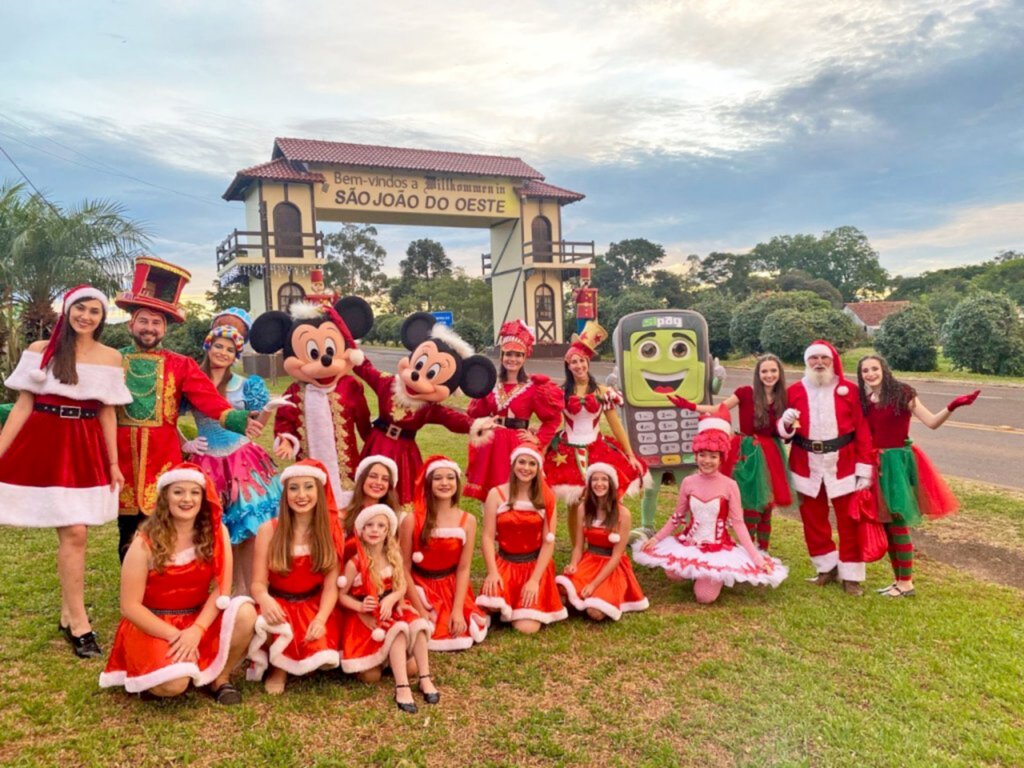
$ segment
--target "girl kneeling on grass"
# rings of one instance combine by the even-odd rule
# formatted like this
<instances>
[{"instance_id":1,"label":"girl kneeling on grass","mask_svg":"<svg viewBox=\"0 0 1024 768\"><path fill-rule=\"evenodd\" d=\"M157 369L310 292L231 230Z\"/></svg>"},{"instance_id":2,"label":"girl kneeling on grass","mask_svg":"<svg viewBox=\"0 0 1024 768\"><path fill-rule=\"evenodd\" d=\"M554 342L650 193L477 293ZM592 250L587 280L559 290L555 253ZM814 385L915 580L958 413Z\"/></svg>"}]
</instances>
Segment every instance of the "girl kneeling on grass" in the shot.
<instances>
[{"instance_id":1,"label":"girl kneeling on grass","mask_svg":"<svg viewBox=\"0 0 1024 768\"><path fill-rule=\"evenodd\" d=\"M240 704L241 692L229 682L229 675L244 657L253 634L256 613L249 596L230 597L232 566L229 534L220 521L222 512L219 496L212 483L195 464L183 463L160 476L157 482L158 495L155 511L140 527L128 550L121 571L121 620L105 671L100 676L100 687L124 686L125 690L155 697L172 697L184 693L190 684L207 687L218 704Z\"/></svg>"},{"instance_id":2,"label":"girl kneeling on grass","mask_svg":"<svg viewBox=\"0 0 1024 768\"><path fill-rule=\"evenodd\" d=\"M264 683L267 694L283 694L288 675L299 676L321 669L339 667L340 615L337 609L339 560L343 545L343 536L326 467L315 459L305 459L286 468L280 476L284 489L278 517L262 524L256 536L252 593L260 609L249 654L252 664L248 674L249 679L259 680L269 665L271 669Z\"/></svg>"},{"instance_id":3,"label":"girl kneeling on grass","mask_svg":"<svg viewBox=\"0 0 1024 768\"><path fill-rule=\"evenodd\" d=\"M523 445L512 452L510 482L490 490L484 506L482 550L488 573L476 602L481 608L498 612L502 621L509 622L520 632L535 633L543 625L565 619L569 615L561 602L555 581L553 558L556 522L555 495L544 481L542 471L543 459L535 449Z\"/></svg>"},{"instance_id":4,"label":"girl kneeling on grass","mask_svg":"<svg viewBox=\"0 0 1024 768\"><path fill-rule=\"evenodd\" d=\"M396 538L397 518L394 511L383 503L363 508L355 518L356 553L345 565L344 573L339 581L341 605L343 609L342 668L345 672L354 673L364 682L379 682L384 666L390 664L395 680L395 701L400 710L409 713L417 712L410 687L408 658L411 653L415 660L420 690L426 703L437 704L441 696L431 680L427 644L431 629L429 621L419 616L404 598L407 587L401 555Z\"/></svg>"},{"instance_id":5,"label":"girl kneeling on grass","mask_svg":"<svg viewBox=\"0 0 1024 768\"><path fill-rule=\"evenodd\" d=\"M470 573L476 538L476 519L458 507L461 484L461 468L446 456L437 455L428 458L414 488L413 514L405 517L400 524L400 538L407 582L415 586L409 593L410 601L416 610L433 624L433 632L428 644L430 651L448 651L465 650L485 639L491 618L477 607L470 581Z\"/></svg>"},{"instance_id":6,"label":"girl kneeling on grass","mask_svg":"<svg viewBox=\"0 0 1024 768\"><path fill-rule=\"evenodd\" d=\"M632 521L628 509L617 500L617 473L611 465L595 463L588 467L585 475L587 484L582 501L583 514L577 517L577 533L570 562L556 579L558 586L564 590L569 602L593 620L618 619L626 612L647 610L649 603L636 579L630 560L624 556Z\"/></svg>"},{"instance_id":7,"label":"girl kneeling on grass","mask_svg":"<svg viewBox=\"0 0 1024 768\"><path fill-rule=\"evenodd\" d=\"M697 457L698 472L685 478L681 484L677 507L661 530L642 545L638 541L634 546L634 559L640 564L662 567L670 579L693 579L695 599L700 603L711 603L717 599L723 586L731 586L737 582L776 586L786 578L788 570L780 561L761 552L755 547L745 525L737 483L719 472L722 462L729 451L731 430L728 409L721 405L717 413L700 416L698 433L693 442L693 450ZM685 522L688 514L690 519L681 535L671 536L674 530ZM741 545L736 546L726 527L727 522Z\"/></svg>"}]
</instances>

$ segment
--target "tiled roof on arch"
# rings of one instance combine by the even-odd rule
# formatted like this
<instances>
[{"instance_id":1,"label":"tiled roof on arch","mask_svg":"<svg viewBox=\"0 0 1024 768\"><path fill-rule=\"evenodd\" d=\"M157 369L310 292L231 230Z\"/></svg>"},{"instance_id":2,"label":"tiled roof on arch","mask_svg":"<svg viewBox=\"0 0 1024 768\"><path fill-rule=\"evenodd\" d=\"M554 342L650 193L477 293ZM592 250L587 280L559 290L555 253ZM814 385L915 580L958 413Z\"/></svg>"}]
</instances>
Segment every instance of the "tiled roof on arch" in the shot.
<instances>
[{"instance_id":1,"label":"tiled roof on arch","mask_svg":"<svg viewBox=\"0 0 1024 768\"><path fill-rule=\"evenodd\" d=\"M545 176L518 158L499 156L357 144L339 142L278 137L275 141L273 157L307 163L333 163L343 165L468 175L506 177L541 180Z\"/></svg>"},{"instance_id":2,"label":"tiled roof on arch","mask_svg":"<svg viewBox=\"0 0 1024 768\"><path fill-rule=\"evenodd\" d=\"M285 182L306 183L323 183L324 177L319 173L313 173L308 171L298 163L294 163L286 159L280 158L267 163L254 166L238 171L233 181L222 197L227 200L241 200L244 188L249 180L256 179L262 179Z\"/></svg>"},{"instance_id":3,"label":"tiled roof on arch","mask_svg":"<svg viewBox=\"0 0 1024 768\"><path fill-rule=\"evenodd\" d=\"M581 200L585 198L584 194L562 188L543 182L535 180L530 180L520 189L520 195L528 197L536 197L550 199L555 199L564 202L569 203Z\"/></svg>"}]
</instances>

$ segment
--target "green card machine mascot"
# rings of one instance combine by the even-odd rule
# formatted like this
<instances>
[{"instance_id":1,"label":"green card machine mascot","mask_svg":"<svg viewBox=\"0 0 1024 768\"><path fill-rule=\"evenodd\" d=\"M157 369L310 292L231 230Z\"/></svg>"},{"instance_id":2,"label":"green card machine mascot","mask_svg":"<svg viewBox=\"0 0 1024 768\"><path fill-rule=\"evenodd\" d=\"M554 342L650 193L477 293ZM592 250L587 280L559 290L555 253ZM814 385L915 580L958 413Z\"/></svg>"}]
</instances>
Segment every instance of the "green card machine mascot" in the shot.
<instances>
[{"instance_id":1,"label":"green card machine mascot","mask_svg":"<svg viewBox=\"0 0 1024 768\"><path fill-rule=\"evenodd\" d=\"M644 493L641 505L641 529L634 534L648 536L653 533L659 487L666 474L671 473L677 486L696 467L691 447L697 428L697 413L679 410L668 398L672 396L680 396L697 403L710 403L712 394L717 394L725 378L725 371L710 355L706 320L699 313L687 310L650 310L627 315L620 320L613 334L616 370L612 375L617 378L625 400L623 420L637 457L647 465L655 481Z\"/></svg>"}]
</instances>

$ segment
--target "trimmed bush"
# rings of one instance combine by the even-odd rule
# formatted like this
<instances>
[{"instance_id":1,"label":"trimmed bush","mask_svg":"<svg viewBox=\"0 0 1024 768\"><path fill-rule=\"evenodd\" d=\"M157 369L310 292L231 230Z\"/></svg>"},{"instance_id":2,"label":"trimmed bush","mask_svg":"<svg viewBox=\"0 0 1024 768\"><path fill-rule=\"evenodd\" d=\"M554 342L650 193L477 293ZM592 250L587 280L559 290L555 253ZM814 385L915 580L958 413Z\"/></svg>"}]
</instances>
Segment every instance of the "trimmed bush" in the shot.
<instances>
[{"instance_id":1,"label":"trimmed bush","mask_svg":"<svg viewBox=\"0 0 1024 768\"><path fill-rule=\"evenodd\" d=\"M815 294L807 291L771 292L758 294L747 299L738 305L732 315L729 334L732 346L735 350L746 354L767 351L761 344L761 333L763 324L771 313L781 309L793 309L809 312L815 310L828 310L831 306L828 302Z\"/></svg>"},{"instance_id":2,"label":"trimmed bush","mask_svg":"<svg viewBox=\"0 0 1024 768\"><path fill-rule=\"evenodd\" d=\"M493 345L493 340L489 332L488 327L483 324L467 318L460 318L455 320L453 330L460 336L478 352L482 351Z\"/></svg>"},{"instance_id":3,"label":"trimmed bush","mask_svg":"<svg viewBox=\"0 0 1024 768\"><path fill-rule=\"evenodd\" d=\"M830 308L821 310L814 310L807 313L807 320L813 332L812 338L808 339L808 344L815 339L823 339L829 341L839 352L843 352L855 346L859 336L857 327L848 315L837 309Z\"/></svg>"},{"instance_id":4,"label":"trimmed bush","mask_svg":"<svg viewBox=\"0 0 1024 768\"><path fill-rule=\"evenodd\" d=\"M874 338L874 348L885 358L893 369L907 371L935 371L937 366L938 328L933 314L925 305L913 304L907 308L889 316L883 320L879 331Z\"/></svg>"},{"instance_id":5,"label":"trimmed bush","mask_svg":"<svg viewBox=\"0 0 1024 768\"><path fill-rule=\"evenodd\" d=\"M944 352L957 368L965 368L973 372L1003 375L1024 375L1024 329L1018 316L1016 304L1006 295L982 291L961 301L953 310L943 327L942 334Z\"/></svg>"},{"instance_id":6,"label":"trimmed bush","mask_svg":"<svg viewBox=\"0 0 1024 768\"><path fill-rule=\"evenodd\" d=\"M785 362L800 364L803 360L803 353L809 343L818 336L811 322L809 313L795 308L786 308L773 311L763 321L759 343L761 350L775 354Z\"/></svg>"}]
</instances>

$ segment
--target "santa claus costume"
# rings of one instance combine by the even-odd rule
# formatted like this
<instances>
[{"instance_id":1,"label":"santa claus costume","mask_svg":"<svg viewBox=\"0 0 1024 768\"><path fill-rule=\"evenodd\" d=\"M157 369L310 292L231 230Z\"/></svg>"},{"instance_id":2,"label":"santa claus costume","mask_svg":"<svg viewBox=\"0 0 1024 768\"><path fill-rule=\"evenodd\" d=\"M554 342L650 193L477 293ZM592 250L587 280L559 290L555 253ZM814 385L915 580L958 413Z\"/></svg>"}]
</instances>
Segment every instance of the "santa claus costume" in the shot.
<instances>
[{"instance_id":1,"label":"santa claus costume","mask_svg":"<svg viewBox=\"0 0 1024 768\"><path fill-rule=\"evenodd\" d=\"M281 483L286 486L290 478L313 478L321 484L317 491L324 493L326 501L327 525L330 549L335 553L335 566L325 571L315 569L311 544L291 545L290 569L282 571L271 569L268 557L266 591L285 615L285 622L269 623L262 612L255 625L254 637L249 650L250 667L246 676L251 680L260 680L269 665L296 677L319 670L335 668L340 665L341 616L337 604L337 592L335 587L344 538L333 493L325 466L317 460L304 459L286 468L281 474ZM316 620L323 622L325 633L315 640L306 639L310 626ZM281 521L274 519L267 522L267 535L271 540ZM254 596L258 602L264 598L263 590L254 585ZM310 521L310 534L317 526L317 521ZM328 609L324 604L325 598L331 603Z\"/></svg>"},{"instance_id":2,"label":"santa claus costume","mask_svg":"<svg viewBox=\"0 0 1024 768\"><path fill-rule=\"evenodd\" d=\"M416 634L423 632L429 638L432 629L429 621L418 614L406 601L397 602L389 619L381 620L379 613L369 614L354 610L343 603L342 608L343 623L341 645L341 667L347 673L354 674L387 665L392 644L399 635L404 635L411 655ZM345 575L339 578L339 583L343 590L347 588L348 596L360 602L369 596L380 599L392 592L395 577L393 565L383 566L377 575L381 584L379 590L371 575L372 562L365 552L362 540L357 538L356 553L350 562L354 564L355 577L349 586ZM397 526L397 518L393 510L381 503L366 508L358 514L356 524L357 536L361 535L364 525L376 515L387 515L389 523L389 537L394 537Z\"/></svg>"},{"instance_id":3,"label":"santa claus costume","mask_svg":"<svg viewBox=\"0 0 1024 768\"><path fill-rule=\"evenodd\" d=\"M556 497L545 482L542 487L544 506L540 509L527 500L508 501L504 485L493 489L498 496L495 524L497 550L494 561L502 586L499 594L478 594L476 604L486 610L498 613L502 622L528 620L549 624L567 618L568 612L562 604L555 580L554 562L549 559L547 566L540 575L536 599L532 606L524 607L522 595L524 585L533 577L544 545L553 543L555 538L552 522L555 513ZM511 458L512 466L519 455L529 455L537 461L539 472L542 460L540 454L532 448L521 446L514 451Z\"/></svg>"},{"instance_id":4,"label":"santa claus costume","mask_svg":"<svg viewBox=\"0 0 1024 768\"><path fill-rule=\"evenodd\" d=\"M698 472L686 477L681 484L677 507L665 525L648 544L638 540L634 545L634 558L639 564L661 567L672 580L695 580L695 594L701 599L698 589L702 582L716 582L728 588L739 582L776 587L788 576L788 568L776 558L770 558L755 547L744 522L739 489L735 481L716 470L706 471L698 457ZM718 412L702 415L698 423L698 432L693 441L693 453L716 452L724 459L730 448L731 432L728 410L720 405ZM670 534L681 525L686 525L678 537ZM739 541L738 546L728 531L729 526ZM765 560L771 560L771 567L763 565Z\"/></svg>"},{"instance_id":5,"label":"santa claus costume","mask_svg":"<svg viewBox=\"0 0 1024 768\"><path fill-rule=\"evenodd\" d=\"M536 414L541 423L535 438L542 451L548 445L560 426L563 397L562 390L545 375L528 376L521 367L517 379L509 382L504 375L486 397L472 400L466 412L471 418L494 417L497 425L488 441L481 444L470 443L466 476L465 495L483 501L491 489L508 481L511 452L522 443L520 432L530 429L531 415ZM499 334L499 346L503 356L509 352L517 352L529 359L535 342L533 331L519 319L504 323Z\"/></svg>"},{"instance_id":6,"label":"santa claus costume","mask_svg":"<svg viewBox=\"0 0 1024 768\"><path fill-rule=\"evenodd\" d=\"M227 663L232 636L241 607L253 602L249 596L229 597L225 588L230 581L230 574L225 561L225 552L228 548L226 532L222 527L219 495L211 482L195 464L182 463L160 476L156 482L157 493L173 483L195 483L204 488L213 531L212 558L200 559L194 546L175 552L164 567L151 567L147 573L142 605L160 621L182 631L197 624L211 597L211 584L216 595L217 615L202 630L197 659L172 661L170 640L150 634L123 617L117 629L108 663L99 680L101 688L123 686L127 692L142 692L172 681L188 678L197 687L208 685L221 676ZM143 531L139 536L148 553L153 546Z\"/></svg>"},{"instance_id":7,"label":"santa claus costume","mask_svg":"<svg viewBox=\"0 0 1024 768\"><path fill-rule=\"evenodd\" d=\"M452 635L449 624L456 602L458 571L467 543L468 512L455 509L462 514L456 527L434 527L429 533L426 544L422 543L424 528L427 522L427 494L432 473L437 469L446 468L461 476L461 468L445 456L433 456L428 459L416 484L416 494L413 504L413 518L411 542L411 577L420 602L426 611L431 614L434 627L428 646L429 651L450 651L465 650L486 639L491 618L477 607L467 568L465 589L462 595L461 609L466 631L459 635Z\"/></svg>"},{"instance_id":8,"label":"santa claus costume","mask_svg":"<svg viewBox=\"0 0 1024 768\"><path fill-rule=\"evenodd\" d=\"M32 395L32 410L9 446L0 457L0 524L23 527L60 527L76 525L101 525L117 518L118 492L111 488L110 461L99 416L102 407L123 405L131 401L132 396L125 384L124 370L119 366L76 363L77 384L65 384L55 377L51 362L71 307L78 302L97 299L102 305L105 318L108 307L105 295L90 286L84 285L73 289L64 296L62 313L44 351L24 351L16 368L4 382L7 388Z\"/></svg>"},{"instance_id":9,"label":"santa claus costume","mask_svg":"<svg viewBox=\"0 0 1024 768\"><path fill-rule=\"evenodd\" d=\"M576 504L583 492L585 485L584 475L590 463L604 463L614 467L617 475L617 485L620 495L636 495L644 484L650 484L650 477L644 465L634 465L627 435L615 410L625 404L622 395L613 388L597 384L596 390L588 392L588 381L578 382L570 374L565 387L573 386L573 394L563 393L563 406L564 428L546 450L544 462L545 479L558 498L571 505ZM598 347L607 337L607 332L594 321L587 323L583 333L572 343L564 358L567 363L574 357L583 357L589 363ZM605 437L600 430L600 421L604 414L615 437Z\"/></svg>"},{"instance_id":10,"label":"santa claus costume","mask_svg":"<svg viewBox=\"0 0 1024 768\"><path fill-rule=\"evenodd\" d=\"M839 354L828 341L816 340L805 350L804 358L809 367L803 379L791 385L787 392L788 407L778 422L779 433L791 443L789 465L794 488L800 495L800 510L805 539L811 561L819 575L812 580L821 585L840 579L849 594L859 595L866 572L860 545L857 521L850 516L850 503L855 489L869 487L873 474L871 437L866 418L863 414L856 387L844 378ZM825 374L823 383L817 383L811 360L825 357L832 359L831 377ZM829 515L829 503L834 507L839 537L838 553L833 539Z\"/></svg>"},{"instance_id":11,"label":"santa claus costume","mask_svg":"<svg viewBox=\"0 0 1024 768\"><path fill-rule=\"evenodd\" d=\"M616 556L613 549L621 542L621 532L607 527L605 520L594 520L592 525L583 525L583 539L586 546L573 573L557 575L556 583L564 589L571 605L579 611L596 610L613 620L619 620L623 613L647 610L649 603L635 576L630 559L622 551ZM588 486L594 473L602 473L610 479L609 492L617 503L616 472L610 465L595 463L589 466L586 475ZM596 579L612 557L618 557L615 568L588 597L581 597L581 591Z\"/></svg>"}]
</instances>

